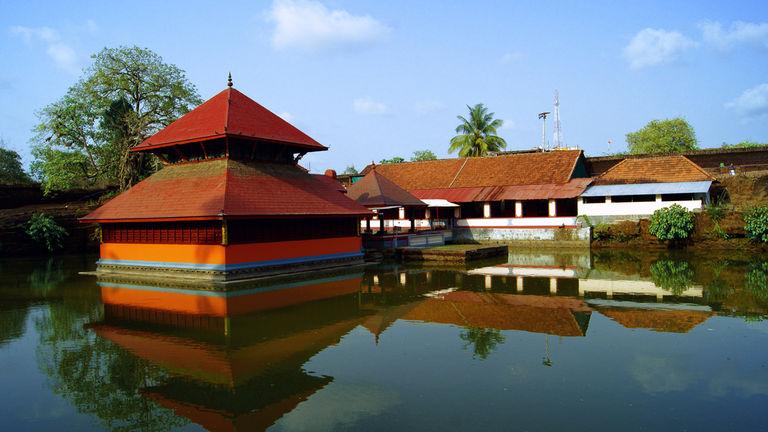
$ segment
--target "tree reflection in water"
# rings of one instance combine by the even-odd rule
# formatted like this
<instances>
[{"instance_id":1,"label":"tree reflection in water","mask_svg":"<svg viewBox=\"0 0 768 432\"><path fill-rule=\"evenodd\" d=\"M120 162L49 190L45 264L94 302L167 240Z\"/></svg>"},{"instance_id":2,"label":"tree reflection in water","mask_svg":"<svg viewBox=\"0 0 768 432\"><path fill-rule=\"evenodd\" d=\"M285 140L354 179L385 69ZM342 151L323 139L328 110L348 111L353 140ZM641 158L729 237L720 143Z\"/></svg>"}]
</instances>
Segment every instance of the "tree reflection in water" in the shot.
<instances>
[{"instance_id":1,"label":"tree reflection in water","mask_svg":"<svg viewBox=\"0 0 768 432\"><path fill-rule=\"evenodd\" d=\"M50 303L49 312L35 320L35 325L41 338L37 351L38 367L48 375L52 390L74 404L79 412L97 416L106 428L112 430L167 430L187 424L186 420L174 415L172 411L160 407L142 396L139 389L158 383L167 376L156 368L152 368L148 362L130 354L108 341L98 337L88 327L88 323L97 321L102 313L99 303L84 299L78 302L67 301Z\"/></svg>"},{"instance_id":2,"label":"tree reflection in water","mask_svg":"<svg viewBox=\"0 0 768 432\"><path fill-rule=\"evenodd\" d=\"M694 272L689 262L684 260L661 259L650 265L650 273L654 283L659 287L670 292L677 297L692 286L694 282Z\"/></svg>"},{"instance_id":3,"label":"tree reflection in water","mask_svg":"<svg viewBox=\"0 0 768 432\"><path fill-rule=\"evenodd\" d=\"M494 351L497 346L505 341L505 338L498 329L471 327L466 329L460 334L460 338L466 342L462 348L466 349L471 345L473 348L473 358L478 358L484 361Z\"/></svg>"}]
</instances>

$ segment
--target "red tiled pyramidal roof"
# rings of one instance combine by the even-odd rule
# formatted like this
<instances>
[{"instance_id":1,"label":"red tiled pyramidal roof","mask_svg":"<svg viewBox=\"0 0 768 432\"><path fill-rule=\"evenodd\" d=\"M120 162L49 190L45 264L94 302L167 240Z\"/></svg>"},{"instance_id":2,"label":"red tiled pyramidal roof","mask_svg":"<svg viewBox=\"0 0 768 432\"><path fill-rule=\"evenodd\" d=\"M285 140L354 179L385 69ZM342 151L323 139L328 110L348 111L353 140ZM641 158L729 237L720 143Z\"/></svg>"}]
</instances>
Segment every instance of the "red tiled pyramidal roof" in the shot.
<instances>
[{"instance_id":1,"label":"red tiled pyramidal roof","mask_svg":"<svg viewBox=\"0 0 768 432\"><path fill-rule=\"evenodd\" d=\"M367 207L404 206L427 206L422 201L410 193L386 178L375 170L373 170L364 177L350 186L347 192L347 196L355 200L360 204Z\"/></svg>"},{"instance_id":2,"label":"red tiled pyramidal roof","mask_svg":"<svg viewBox=\"0 0 768 432\"><path fill-rule=\"evenodd\" d=\"M141 151L181 144L227 137L235 137L247 139L262 140L296 146L308 151L320 151L328 149L292 125L239 91L231 87L222 91L141 143L131 150Z\"/></svg>"},{"instance_id":3,"label":"red tiled pyramidal roof","mask_svg":"<svg viewBox=\"0 0 768 432\"><path fill-rule=\"evenodd\" d=\"M696 164L684 156L678 155L640 158L627 158L612 167L595 179L595 185L616 184L661 183L711 181L715 179Z\"/></svg>"},{"instance_id":4,"label":"red tiled pyramidal roof","mask_svg":"<svg viewBox=\"0 0 768 432\"><path fill-rule=\"evenodd\" d=\"M306 172L296 165L268 163L249 163L226 159L217 159L201 162L170 165L129 189L80 220L84 222L98 222L215 219L224 216L315 216L367 215L371 212L346 196L331 181L326 181Z\"/></svg>"}]
</instances>

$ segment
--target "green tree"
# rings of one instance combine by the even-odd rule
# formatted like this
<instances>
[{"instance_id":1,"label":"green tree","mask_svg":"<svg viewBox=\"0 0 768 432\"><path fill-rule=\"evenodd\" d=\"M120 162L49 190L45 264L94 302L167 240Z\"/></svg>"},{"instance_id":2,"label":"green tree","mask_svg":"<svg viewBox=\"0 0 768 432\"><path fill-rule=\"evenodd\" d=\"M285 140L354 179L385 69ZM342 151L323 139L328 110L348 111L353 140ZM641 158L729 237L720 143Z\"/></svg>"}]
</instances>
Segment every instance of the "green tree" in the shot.
<instances>
[{"instance_id":1,"label":"green tree","mask_svg":"<svg viewBox=\"0 0 768 432\"><path fill-rule=\"evenodd\" d=\"M69 234L66 230L55 222L52 217L44 213L34 213L27 223L26 232L35 242L45 246L48 251L52 252L63 247L63 239Z\"/></svg>"},{"instance_id":2,"label":"green tree","mask_svg":"<svg viewBox=\"0 0 768 432\"><path fill-rule=\"evenodd\" d=\"M43 183L46 192L98 184L113 184L125 189L158 168L158 163L151 155L130 153L130 149L190 110L201 102L196 90L179 67L164 62L160 56L150 50L135 47L106 48L92 56L93 64L85 71L85 75L59 100L43 108L39 114L40 123L35 129L32 152L35 159L32 165L33 174Z\"/></svg>"},{"instance_id":3,"label":"green tree","mask_svg":"<svg viewBox=\"0 0 768 432\"><path fill-rule=\"evenodd\" d=\"M768 146L768 143L761 143L749 140L745 140L735 144L729 144L724 142L721 146L721 148L752 148Z\"/></svg>"},{"instance_id":4,"label":"green tree","mask_svg":"<svg viewBox=\"0 0 768 432\"><path fill-rule=\"evenodd\" d=\"M683 118L672 118L674 119L656 120L650 121L645 127L635 132L627 133L626 140L631 154L667 154L680 153L698 149L697 140L692 126Z\"/></svg>"},{"instance_id":5,"label":"green tree","mask_svg":"<svg viewBox=\"0 0 768 432\"><path fill-rule=\"evenodd\" d=\"M348 166L347 166L345 170L341 173L343 174L348 175L358 175L359 173L357 169L352 165Z\"/></svg>"},{"instance_id":6,"label":"green tree","mask_svg":"<svg viewBox=\"0 0 768 432\"><path fill-rule=\"evenodd\" d=\"M483 156L491 152L496 152L506 148L506 141L496 133L502 127L503 121L499 119L494 119L494 113L489 113L488 108L481 104L477 104L472 107L468 106L469 114L469 119L460 115L456 117L462 122L454 129L458 135L451 139L449 149L449 153L458 152L460 157L468 157Z\"/></svg>"},{"instance_id":7,"label":"green tree","mask_svg":"<svg viewBox=\"0 0 768 432\"><path fill-rule=\"evenodd\" d=\"M396 156L389 159L383 159L379 162L382 164L402 163L405 162L405 159L399 156Z\"/></svg>"},{"instance_id":8,"label":"green tree","mask_svg":"<svg viewBox=\"0 0 768 432\"><path fill-rule=\"evenodd\" d=\"M414 151L413 155L410 160L415 162L416 161L421 161L436 160L437 156L430 150L421 150L417 151Z\"/></svg>"},{"instance_id":9,"label":"green tree","mask_svg":"<svg viewBox=\"0 0 768 432\"><path fill-rule=\"evenodd\" d=\"M5 142L0 139L0 184L23 184L28 183L32 180L23 169L20 155L15 151L5 147Z\"/></svg>"},{"instance_id":10,"label":"green tree","mask_svg":"<svg viewBox=\"0 0 768 432\"><path fill-rule=\"evenodd\" d=\"M763 205L748 209L744 214L746 236L755 241L764 243L768 242L768 205Z\"/></svg>"}]
</instances>

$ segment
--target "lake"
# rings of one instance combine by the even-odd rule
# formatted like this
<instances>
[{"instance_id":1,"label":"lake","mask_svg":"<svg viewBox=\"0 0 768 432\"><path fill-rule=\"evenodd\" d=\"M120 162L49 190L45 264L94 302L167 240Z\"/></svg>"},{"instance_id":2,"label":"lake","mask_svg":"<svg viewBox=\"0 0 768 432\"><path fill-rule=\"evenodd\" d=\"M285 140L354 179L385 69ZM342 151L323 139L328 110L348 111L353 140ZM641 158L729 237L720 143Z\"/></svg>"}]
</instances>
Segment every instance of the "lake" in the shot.
<instances>
[{"instance_id":1,"label":"lake","mask_svg":"<svg viewBox=\"0 0 768 432\"><path fill-rule=\"evenodd\" d=\"M671 253L594 252L590 253L511 253L508 259L465 267L405 266L393 263L248 288L235 296L191 295L192 289L164 282L99 280L78 273L94 269L96 256L0 260L0 430L162 430L389 431L393 430L650 431L767 430L768 421L768 256Z\"/></svg>"}]
</instances>

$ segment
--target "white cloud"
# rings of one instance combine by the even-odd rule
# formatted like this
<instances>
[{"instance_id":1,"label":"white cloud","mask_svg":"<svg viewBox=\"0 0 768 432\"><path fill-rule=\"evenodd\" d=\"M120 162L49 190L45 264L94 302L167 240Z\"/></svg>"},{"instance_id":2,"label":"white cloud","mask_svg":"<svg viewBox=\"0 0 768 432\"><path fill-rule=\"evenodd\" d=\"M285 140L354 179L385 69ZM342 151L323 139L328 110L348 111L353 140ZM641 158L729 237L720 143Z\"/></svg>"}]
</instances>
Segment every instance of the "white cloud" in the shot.
<instances>
[{"instance_id":1,"label":"white cloud","mask_svg":"<svg viewBox=\"0 0 768 432\"><path fill-rule=\"evenodd\" d=\"M687 50L696 46L696 43L678 32L659 29L646 28L637 33L630 42L624 49L624 56L629 62L631 68L638 69L675 61Z\"/></svg>"},{"instance_id":2,"label":"white cloud","mask_svg":"<svg viewBox=\"0 0 768 432\"><path fill-rule=\"evenodd\" d=\"M74 49L63 41L61 37L57 31L48 27L40 27L34 28L22 26L15 26L10 29L11 33L20 37L28 44L43 43L46 47L46 53L55 63L58 67L70 73L75 74L79 73L78 57Z\"/></svg>"},{"instance_id":3,"label":"white cloud","mask_svg":"<svg viewBox=\"0 0 768 432\"><path fill-rule=\"evenodd\" d=\"M361 114L380 115L384 115L389 113L389 109L384 103L372 100L372 99L366 97L364 98L358 98L353 101L353 110L357 113Z\"/></svg>"},{"instance_id":4,"label":"white cloud","mask_svg":"<svg viewBox=\"0 0 768 432\"><path fill-rule=\"evenodd\" d=\"M739 96L735 99L725 104L726 108L732 109L747 117L758 117L768 114L768 83L764 83L746 90Z\"/></svg>"},{"instance_id":5,"label":"white cloud","mask_svg":"<svg viewBox=\"0 0 768 432\"><path fill-rule=\"evenodd\" d=\"M505 65L513 63L521 59L522 59L523 55L522 53L516 51L514 52L508 52L501 56L499 60L500 63Z\"/></svg>"},{"instance_id":6,"label":"white cloud","mask_svg":"<svg viewBox=\"0 0 768 432\"><path fill-rule=\"evenodd\" d=\"M269 18L276 24L272 39L272 47L278 50L295 49L306 51L313 51L334 48L357 48L369 45L380 41L390 33L391 29L368 15L353 15L342 9L331 10L318 1L308 0L275 0L269 14Z\"/></svg>"},{"instance_id":7,"label":"white cloud","mask_svg":"<svg viewBox=\"0 0 768 432\"><path fill-rule=\"evenodd\" d=\"M764 48L768 48L768 22L756 23L737 21L731 24L729 30L724 30L720 22L704 22L699 26L702 31L702 35L705 42L712 45L721 50L727 50L741 44L758 46Z\"/></svg>"},{"instance_id":8,"label":"white cloud","mask_svg":"<svg viewBox=\"0 0 768 432\"><path fill-rule=\"evenodd\" d=\"M510 119L503 119L503 124L501 128L503 130L513 130L517 127L516 122Z\"/></svg>"},{"instance_id":9,"label":"white cloud","mask_svg":"<svg viewBox=\"0 0 768 432\"><path fill-rule=\"evenodd\" d=\"M441 102L433 100L424 101L416 102L413 107L414 111L419 115L426 115L434 113L443 110L446 106Z\"/></svg>"}]
</instances>

